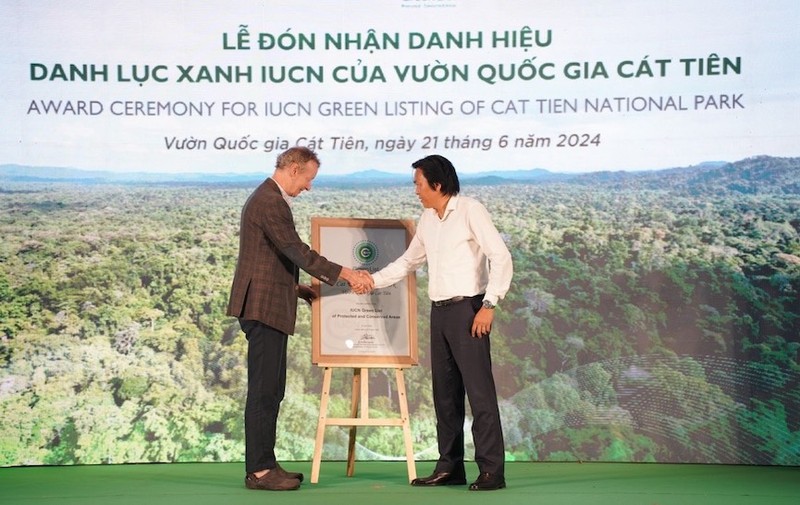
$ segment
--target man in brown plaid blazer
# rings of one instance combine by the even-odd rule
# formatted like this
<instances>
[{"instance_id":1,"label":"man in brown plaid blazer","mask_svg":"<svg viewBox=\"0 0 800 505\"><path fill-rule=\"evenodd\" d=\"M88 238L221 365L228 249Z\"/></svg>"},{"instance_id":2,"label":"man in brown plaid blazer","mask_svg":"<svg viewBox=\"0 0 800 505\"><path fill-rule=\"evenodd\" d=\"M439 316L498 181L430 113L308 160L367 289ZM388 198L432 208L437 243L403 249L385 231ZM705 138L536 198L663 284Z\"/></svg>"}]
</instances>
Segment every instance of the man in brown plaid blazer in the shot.
<instances>
[{"instance_id":1,"label":"man in brown plaid blazer","mask_svg":"<svg viewBox=\"0 0 800 505\"><path fill-rule=\"evenodd\" d=\"M291 199L310 189L312 180L316 177L320 163L316 153L304 147L293 147L278 156L273 176L265 180L250 196L244 205L241 217L239 255L226 314L237 317L248 341L248 391L245 410L246 464L245 486L251 489L288 490L299 488L303 474L285 471L277 462L274 451L278 412L285 392L286 362L288 335L294 333L298 296L309 302L316 296L311 287L298 284L299 268L331 286L340 278L355 287L369 281L350 269L328 261L303 242L296 231L290 206Z\"/></svg>"}]
</instances>

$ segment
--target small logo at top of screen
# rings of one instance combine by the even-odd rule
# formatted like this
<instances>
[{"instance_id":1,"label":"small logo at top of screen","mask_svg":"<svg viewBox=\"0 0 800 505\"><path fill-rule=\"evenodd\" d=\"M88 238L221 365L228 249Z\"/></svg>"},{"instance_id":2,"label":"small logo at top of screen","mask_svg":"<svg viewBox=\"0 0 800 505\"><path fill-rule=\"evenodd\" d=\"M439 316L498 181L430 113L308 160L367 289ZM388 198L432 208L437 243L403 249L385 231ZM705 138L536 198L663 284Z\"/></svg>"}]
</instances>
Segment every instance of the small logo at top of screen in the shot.
<instances>
[{"instance_id":1,"label":"small logo at top of screen","mask_svg":"<svg viewBox=\"0 0 800 505\"><path fill-rule=\"evenodd\" d=\"M353 250L354 257L358 263L365 266L373 263L378 257L378 248L372 241L365 240L356 244Z\"/></svg>"}]
</instances>

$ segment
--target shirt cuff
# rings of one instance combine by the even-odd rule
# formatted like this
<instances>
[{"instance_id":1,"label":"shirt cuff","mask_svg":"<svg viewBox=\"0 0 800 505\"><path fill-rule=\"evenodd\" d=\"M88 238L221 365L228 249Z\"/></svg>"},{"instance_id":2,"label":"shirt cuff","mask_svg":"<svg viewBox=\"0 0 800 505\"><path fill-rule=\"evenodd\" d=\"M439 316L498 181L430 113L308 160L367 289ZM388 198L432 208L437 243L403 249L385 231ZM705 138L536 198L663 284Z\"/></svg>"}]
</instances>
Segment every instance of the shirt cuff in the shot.
<instances>
[{"instance_id":1,"label":"shirt cuff","mask_svg":"<svg viewBox=\"0 0 800 505\"><path fill-rule=\"evenodd\" d=\"M384 280L382 275L378 272L372 274L375 289L376 288L382 288L387 286L385 285L384 284Z\"/></svg>"}]
</instances>

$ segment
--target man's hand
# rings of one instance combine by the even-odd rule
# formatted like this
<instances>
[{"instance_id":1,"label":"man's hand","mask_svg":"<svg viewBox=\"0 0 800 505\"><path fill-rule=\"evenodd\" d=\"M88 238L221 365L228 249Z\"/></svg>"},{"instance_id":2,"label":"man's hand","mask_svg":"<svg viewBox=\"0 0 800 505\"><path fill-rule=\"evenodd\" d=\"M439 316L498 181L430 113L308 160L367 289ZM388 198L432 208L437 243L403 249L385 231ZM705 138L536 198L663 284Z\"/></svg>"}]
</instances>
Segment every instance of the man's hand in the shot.
<instances>
[{"instance_id":1,"label":"man's hand","mask_svg":"<svg viewBox=\"0 0 800 505\"><path fill-rule=\"evenodd\" d=\"M374 281L370 273L364 270L360 270L355 272L359 277L359 281L356 286L352 287L353 291L357 294L365 294L371 292L374 288Z\"/></svg>"},{"instance_id":2,"label":"man's hand","mask_svg":"<svg viewBox=\"0 0 800 505\"><path fill-rule=\"evenodd\" d=\"M494 316L494 309L489 309L485 307L481 307L479 311L475 315L471 329L471 333L474 338L481 338L490 333Z\"/></svg>"},{"instance_id":3,"label":"man's hand","mask_svg":"<svg viewBox=\"0 0 800 505\"><path fill-rule=\"evenodd\" d=\"M311 286L303 284L298 284L296 287L297 296L302 299L306 301L310 306L317 297L317 293Z\"/></svg>"},{"instance_id":4,"label":"man's hand","mask_svg":"<svg viewBox=\"0 0 800 505\"><path fill-rule=\"evenodd\" d=\"M353 270L347 267L343 267L339 277L349 283L351 289L357 294L364 294L370 292L374 287L374 283L372 277L368 272L361 270Z\"/></svg>"}]
</instances>

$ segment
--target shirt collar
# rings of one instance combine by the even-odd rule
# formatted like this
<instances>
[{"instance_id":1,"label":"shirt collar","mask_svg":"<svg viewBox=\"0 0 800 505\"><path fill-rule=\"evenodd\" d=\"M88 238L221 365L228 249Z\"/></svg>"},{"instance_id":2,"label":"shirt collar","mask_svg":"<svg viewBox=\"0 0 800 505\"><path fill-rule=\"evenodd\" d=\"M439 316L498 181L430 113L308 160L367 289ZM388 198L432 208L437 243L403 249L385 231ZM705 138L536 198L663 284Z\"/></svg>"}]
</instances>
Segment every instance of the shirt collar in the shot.
<instances>
[{"instance_id":1,"label":"shirt collar","mask_svg":"<svg viewBox=\"0 0 800 505\"><path fill-rule=\"evenodd\" d=\"M442 220L445 220L449 214L457 209L458 200L458 196L459 195L455 194L450 196L443 215Z\"/></svg>"},{"instance_id":2,"label":"shirt collar","mask_svg":"<svg viewBox=\"0 0 800 505\"><path fill-rule=\"evenodd\" d=\"M278 187L280 191L283 198L290 207L291 207L292 203L292 199L280 184L273 178L271 178L275 183Z\"/></svg>"}]
</instances>

